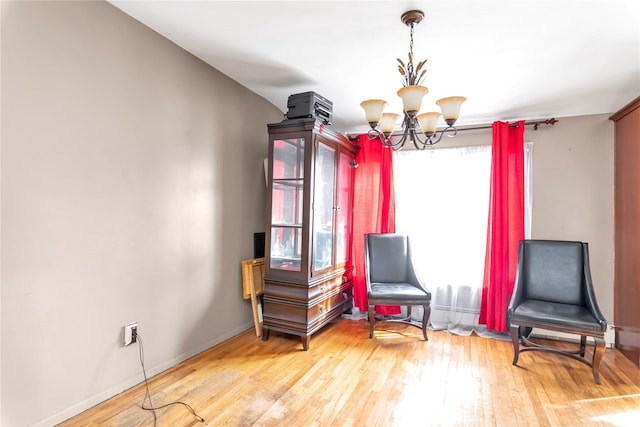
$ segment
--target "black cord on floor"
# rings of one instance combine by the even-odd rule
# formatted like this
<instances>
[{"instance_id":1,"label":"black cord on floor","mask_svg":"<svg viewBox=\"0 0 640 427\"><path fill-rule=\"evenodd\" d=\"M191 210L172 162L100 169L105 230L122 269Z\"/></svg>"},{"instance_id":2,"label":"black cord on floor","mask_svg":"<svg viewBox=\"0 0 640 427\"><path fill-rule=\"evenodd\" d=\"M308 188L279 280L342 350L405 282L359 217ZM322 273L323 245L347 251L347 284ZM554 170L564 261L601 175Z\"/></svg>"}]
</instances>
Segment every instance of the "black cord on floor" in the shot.
<instances>
[{"instance_id":1,"label":"black cord on floor","mask_svg":"<svg viewBox=\"0 0 640 427\"><path fill-rule=\"evenodd\" d=\"M156 410L164 408L169 406L178 404L184 406L201 422L205 422L204 418L198 415L195 411L189 404L179 401L169 403L156 407L153 406L149 390L148 380L144 364L144 352L143 343L140 334L136 332L136 337L139 347L140 360L142 368L145 384L146 391L145 396L141 404L141 408L152 412L154 419L154 427L157 425L157 417ZM145 408L145 403L148 399L149 406Z\"/></svg>"}]
</instances>

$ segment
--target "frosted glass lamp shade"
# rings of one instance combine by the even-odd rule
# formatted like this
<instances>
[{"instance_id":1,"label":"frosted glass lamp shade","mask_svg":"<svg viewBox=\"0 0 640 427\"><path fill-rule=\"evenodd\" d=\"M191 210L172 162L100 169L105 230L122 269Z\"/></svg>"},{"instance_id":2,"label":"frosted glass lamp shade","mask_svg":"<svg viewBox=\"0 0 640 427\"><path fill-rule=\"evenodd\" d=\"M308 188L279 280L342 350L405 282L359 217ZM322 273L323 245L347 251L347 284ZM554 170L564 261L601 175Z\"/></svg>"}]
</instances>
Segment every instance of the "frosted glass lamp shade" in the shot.
<instances>
[{"instance_id":1,"label":"frosted glass lamp shade","mask_svg":"<svg viewBox=\"0 0 640 427\"><path fill-rule=\"evenodd\" d=\"M408 115L413 116L419 111L423 97L428 93L428 88L423 86L415 85L404 87L397 91L397 95L402 98L403 104L403 109Z\"/></svg>"},{"instance_id":2,"label":"frosted glass lamp shade","mask_svg":"<svg viewBox=\"0 0 640 427\"><path fill-rule=\"evenodd\" d=\"M453 96L451 97L443 98L435 102L439 105L442 110L443 117L448 124L453 125L448 122L452 121L455 123L459 116L462 103L466 101L466 98L461 96Z\"/></svg>"},{"instance_id":3,"label":"frosted glass lamp shade","mask_svg":"<svg viewBox=\"0 0 640 427\"><path fill-rule=\"evenodd\" d=\"M428 112L418 115L417 117L423 132L426 134L432 134L436 132L437 128L437 124L440 117L442 113L436 112Z\"/></svg>"},{"instance_id":4,"label":"frosted glass lamp shade","mask_svg":"<svg viewBox=\"0 0 640 427\"><path fill-rule=\"evenodd\" d=\"M383 134L392 133L395 127L399 114L391 113L383 113L380 122L380 130Z\"/></svg>"},{"instance_id":5,"label":"frosted glass lamp shade","mask_svg":"<svg viewBox=\"0 0 640 427\"><path fill-rule=\"evenodd\" d=\"M374 128L380 121L384 109L387 104L387 102L383 100L375 99L369 99L361 102L360 106L364 109L367 122Z\"/></svg>"}]
</instances>

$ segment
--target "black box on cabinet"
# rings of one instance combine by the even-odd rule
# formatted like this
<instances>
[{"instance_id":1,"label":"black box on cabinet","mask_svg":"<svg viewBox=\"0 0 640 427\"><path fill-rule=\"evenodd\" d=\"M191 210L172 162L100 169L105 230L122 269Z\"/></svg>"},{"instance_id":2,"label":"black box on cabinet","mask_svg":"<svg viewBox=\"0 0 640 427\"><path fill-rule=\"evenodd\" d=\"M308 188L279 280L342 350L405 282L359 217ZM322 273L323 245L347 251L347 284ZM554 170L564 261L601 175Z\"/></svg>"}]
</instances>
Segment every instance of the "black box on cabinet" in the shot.
<instances>
[{"instance_id":1,"label":"black box on cabinet","mask_svg":"<svg viewBox=\"0 0 640 427\"><path fill-rule=\"evenodd\" d=\"M313 118L319 120L328 125L331 124L332 116L332 102L314 92L306 92L302 93L290 95L287 103L288 111L286 115L287 119L306 118Z\"/></svg>"}]
</instances>

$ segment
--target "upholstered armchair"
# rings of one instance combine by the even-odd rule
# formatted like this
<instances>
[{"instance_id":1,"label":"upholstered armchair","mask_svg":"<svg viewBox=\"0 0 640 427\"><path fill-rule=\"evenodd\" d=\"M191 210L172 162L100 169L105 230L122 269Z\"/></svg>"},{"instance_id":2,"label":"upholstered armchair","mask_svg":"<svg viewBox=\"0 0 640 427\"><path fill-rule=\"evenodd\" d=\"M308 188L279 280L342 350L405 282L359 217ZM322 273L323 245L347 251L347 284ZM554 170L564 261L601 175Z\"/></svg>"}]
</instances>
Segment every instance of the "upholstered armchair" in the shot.
<instances>
[{"instance_id":1,"label":"upholstered armchair","mask_svg":"<svg viewBox=\"0 0 640 427\"><path fill-rule=\"evenodd\" d=\"M411 255L409 237L397 234L366 234L365 239L365 265L368 302L368 316L370 324L370 334L369 338L373 338L376 320L374 310L376 305L394 305L407 306L407 317L402 319L385 319L385 321L392 321L408 323L421 328L424 339L428 341L427 332L427 325L430 314L431 293L419 279L415 271ZM423 316L421 324L417 324L411 320L411 308L415 305L423 306Z\"/></svg>"},{"instance_id":2,"label":"upholstered armchair","mask_svg":"<svg viewBox=\"0 0 640 427\"><path fill-rule=\"evenodd\" d=\"M507 321L514 348L513 366L518 363L519 353L527 351L544 351L573 358L591 367L595 382L600 385L599 365L605 350L604 336L607 324L599 309L595 296L590 272L588 244L581 242L542 240L524 240L520 242L517 272L513 293L507 312ZM541 345L528 338L533 328L537 328L578 335L580 340L578 348L574 350L561 349L550 345ZM594 343L591 361L586 358L587 337L591 337Z\"/></svg>"}]
</instances>

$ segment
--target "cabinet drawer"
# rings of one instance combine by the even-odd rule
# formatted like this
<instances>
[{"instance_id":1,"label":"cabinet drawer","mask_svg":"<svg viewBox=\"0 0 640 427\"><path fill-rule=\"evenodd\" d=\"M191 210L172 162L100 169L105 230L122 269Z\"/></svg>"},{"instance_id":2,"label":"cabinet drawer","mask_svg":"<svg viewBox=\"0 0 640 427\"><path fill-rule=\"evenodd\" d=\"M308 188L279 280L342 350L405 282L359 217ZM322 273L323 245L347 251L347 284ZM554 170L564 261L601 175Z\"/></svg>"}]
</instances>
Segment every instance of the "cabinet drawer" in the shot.
<instances>
[{"instance_id":1,"label":"cabinet drawer","mask_svg":"<svg viewBox=\"0 0 640 427\"><path fill-rule=\"evenodd\" d=\"M338 293L345 282L343 276L339 276L317 285L309 288L309 298L310 304L326 299Z\"/></svg>"},{"instance_id":2,"label":"cabinet drawer","mask_svg":"<svg viewBox=\"0 0 640 427\"><path fill-rule=\"evenodd\" d=\"M264 304L263 325L265 326L288 329L302 333L307 333L307 313L308 311L306 306L295 305L289 304L283 301L269 301L265 299Z\"/></svg>"},{"instance_id":3,"label":"cabinet drawer","mask_svg":"<svg viewBox=\"0 0 640 427\"><path fill-rule=\"evenodd\" d=\"M299 304L312 305L339 292L341 287L346 284L343 276L338 276L312 286L308 286L278 282L265 280L265 285L264 294L266 299L273 300L285 300L295 304Z\"/></svg>"},{"instance_id":4,"label":"cabinet drawer","mask_svg":"<svg viewBox=\"0 0 640 427\"><path fill-rule=\"evenodd\" d=\"M306 332L316 328L340 315L345 311L352 307L353 288L351 282L347 282L344 286L334 289L334 294L324 299L319 299L314 305L304 305L292 304L286 301L271 300L265 299L263 321L266 326L284 327L302 332Z\"/></svg>"},{"instance_id":5,"label":"cabinet drawer","mask_svg":"<svg viewBox=\"0 0 640 427\"><path fill-rule=\"evenodd\" d=\"M280 300L287 301L292 304L302 304L306 305L309 298L309 288L308 286L269 281L265 280L264 296L265 300Z\"/></svg>"},{"instance_id":6,"label":"cabinet drawer","mask_svg":"<svg viewBox=\"0 0 640 427\"><path fill-rule=\"evenodd\" d=\"M350 286L343 290L309 308L309 322L312 327L319 323L321 324L331 320L336 317L340 316L346 310L352 306L352 294L353 288Z\"/></svg>"}]
</instances>

